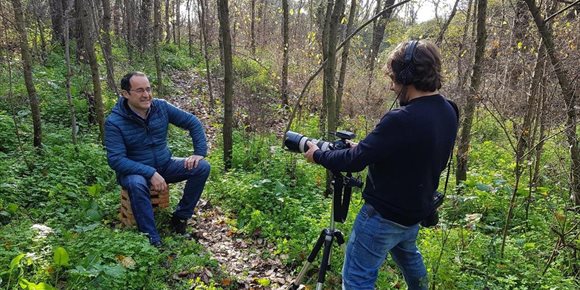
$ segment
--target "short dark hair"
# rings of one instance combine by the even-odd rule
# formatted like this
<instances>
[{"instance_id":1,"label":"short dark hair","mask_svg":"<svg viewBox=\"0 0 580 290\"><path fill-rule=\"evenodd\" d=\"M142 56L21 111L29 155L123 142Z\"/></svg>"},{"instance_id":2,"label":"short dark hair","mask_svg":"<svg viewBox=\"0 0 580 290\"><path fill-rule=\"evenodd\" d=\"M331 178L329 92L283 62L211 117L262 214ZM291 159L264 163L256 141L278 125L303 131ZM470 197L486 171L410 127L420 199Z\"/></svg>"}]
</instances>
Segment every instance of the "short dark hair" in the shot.
<instances>
[{"instance_id":1,"label":"short dark hair","mask_svg":"<svg viewBox=\"0 0 580 290\"><path fill-rule=\"evenodd\" d=\"M138 71L135 71L128 73L122 78L120 83L121 87L121 89L127 91L128 93L131 89L130 79L134 76L142 76L146 77L147 76L143 73Z\"/></svg>"},{"instance_id":2,"label":"short dark hair","mask_svg":"<svg viewBox=\"0 0 580 290\"><path fill-rule=\"evenodd\" d=\"M410 81L410 84L414 85L417 90L424 91L434 91L440 89L442 85L441 60L441 56L438 47L430 41L423 40L419 40L412 56L411 64L405 64L405 51L407 46L411 44L411 41L404 42L398 45L390 55L387 61L386 68L388 73L393 75L395 80L400 79L396 76L408 65L412 65L412 77Z\"/></svg>"}]
</instances>

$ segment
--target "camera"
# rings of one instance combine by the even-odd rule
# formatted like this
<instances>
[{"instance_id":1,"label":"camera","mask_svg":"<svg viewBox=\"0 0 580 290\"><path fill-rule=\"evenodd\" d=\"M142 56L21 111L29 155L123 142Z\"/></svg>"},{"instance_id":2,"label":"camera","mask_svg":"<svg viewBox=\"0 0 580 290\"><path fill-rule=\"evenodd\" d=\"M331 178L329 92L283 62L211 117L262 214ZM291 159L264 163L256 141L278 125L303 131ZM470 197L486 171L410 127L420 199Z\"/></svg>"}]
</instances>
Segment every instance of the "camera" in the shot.
<instances>
[{"instance_id":1,"label":"camera","mask_svg":"<svg viewBox=\"0 0 580 290\"><path fill-rule=\"evenodd\" d=\"M439 219L437 210L439 206L443 203L444 198L443 194L439 192L435 192L433 196L433 205L432 203L433 212L423 220L420 222L421 226L426 227L432 227L438 224Z\"/></svg>"},{"instance_id":2,"label":"camera","mask_svg":"<svg viewBox=\"0 0 580 290\"><path fill-rule=\"evenodd\" d=\"M333 150L345 149L351 146L345 141L355 138L357 136L353 133L348 131L339 131L330 133L341 139L331 142L310 138L303 135L292 131L288 131L285 135L284 144L286 148L290 151L298 153L303 153L308 151L309 147L306 142L310 141L317 145L322 151Z\"/></svg>"}]
</instances>

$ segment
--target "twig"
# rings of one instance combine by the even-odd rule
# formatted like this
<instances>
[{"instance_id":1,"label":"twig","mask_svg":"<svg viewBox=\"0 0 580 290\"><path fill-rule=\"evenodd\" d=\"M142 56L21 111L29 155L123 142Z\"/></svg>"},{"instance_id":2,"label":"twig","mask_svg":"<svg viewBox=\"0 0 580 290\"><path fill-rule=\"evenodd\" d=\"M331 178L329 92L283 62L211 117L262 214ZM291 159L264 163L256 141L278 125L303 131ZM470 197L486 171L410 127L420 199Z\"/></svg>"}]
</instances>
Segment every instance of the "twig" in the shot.
<instances>
[{"instance_id":1,"label":"twig","mask_svg":"<svg viewBox=\"0 0 580 290\"><path fill-rule=\"evenodd\" d=\"M577 4L580 3L580 0L578 0L570 4L564 8L556 12L545 19L544 22L548 22L549 21L556 16L567 10Z\"/></svg>"}]
</instances>

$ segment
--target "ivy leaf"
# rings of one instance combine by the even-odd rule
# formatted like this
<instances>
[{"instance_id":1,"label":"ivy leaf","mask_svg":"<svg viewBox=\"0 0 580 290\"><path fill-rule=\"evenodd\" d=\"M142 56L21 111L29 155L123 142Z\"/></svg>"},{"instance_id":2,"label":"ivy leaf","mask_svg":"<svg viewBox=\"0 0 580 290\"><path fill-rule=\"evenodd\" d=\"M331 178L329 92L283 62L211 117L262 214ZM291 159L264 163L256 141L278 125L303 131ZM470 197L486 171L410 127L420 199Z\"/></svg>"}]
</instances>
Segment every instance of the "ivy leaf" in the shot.
<instances>
[{"instance_id":1,"label":"ivy leaf","mask_svg":"<svg viewBox=\"0 0 580 290\"><path fill-rule=\"evenodd\" d=\"M68 266L69 264L69 256L67 251L62 247L57 247L54 253L54 261L55 265L60 266Z\"/></svg>"}]
</instances>

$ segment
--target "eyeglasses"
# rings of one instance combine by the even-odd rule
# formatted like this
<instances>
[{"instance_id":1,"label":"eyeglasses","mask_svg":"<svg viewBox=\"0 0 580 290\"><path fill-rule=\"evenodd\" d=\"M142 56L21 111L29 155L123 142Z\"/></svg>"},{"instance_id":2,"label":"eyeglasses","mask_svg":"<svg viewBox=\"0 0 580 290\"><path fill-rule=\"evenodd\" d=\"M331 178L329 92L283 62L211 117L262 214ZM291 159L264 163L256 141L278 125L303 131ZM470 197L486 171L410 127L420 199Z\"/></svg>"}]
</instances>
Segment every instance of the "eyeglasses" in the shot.
<instances>
[{"instance_id":1,"label":"eyeglasses","mask_svg":"<svg viewBox=\"0 0 580 290\"><path fill-rule=\"evenodd\" d=\"M139 94L143 94L144 92L151 93L152 91L152 87L149 87L145 88L140 88L133 90L129 90L132 91L133 91Z\"/></svg>"}]
</instances>

